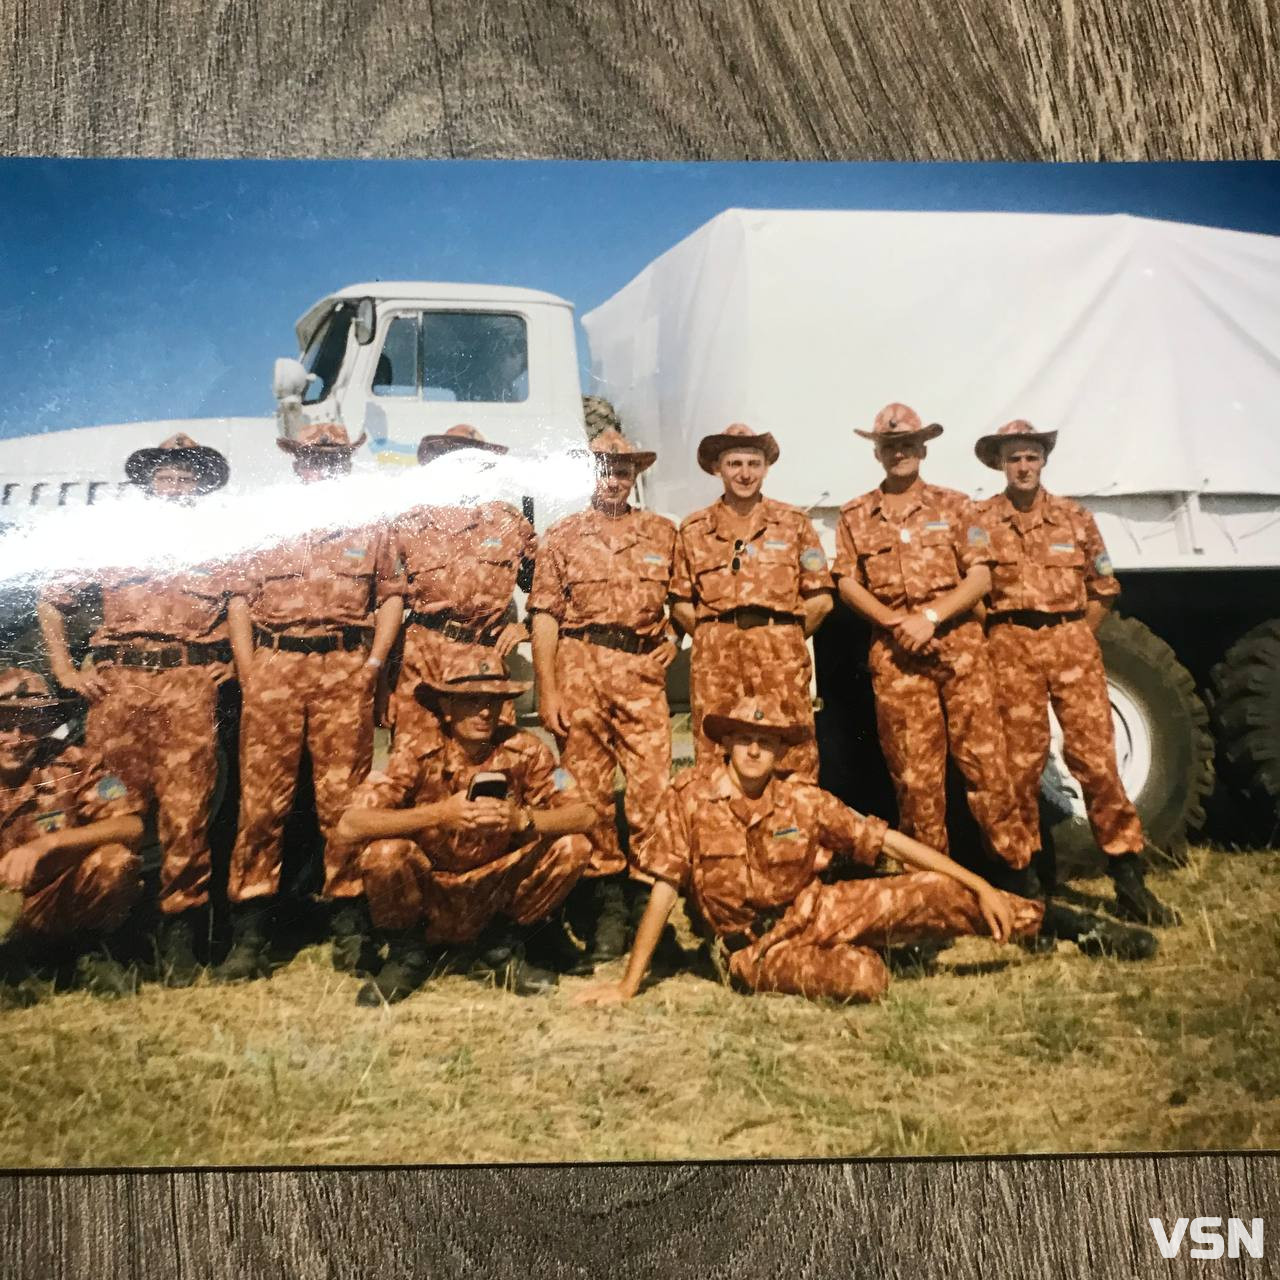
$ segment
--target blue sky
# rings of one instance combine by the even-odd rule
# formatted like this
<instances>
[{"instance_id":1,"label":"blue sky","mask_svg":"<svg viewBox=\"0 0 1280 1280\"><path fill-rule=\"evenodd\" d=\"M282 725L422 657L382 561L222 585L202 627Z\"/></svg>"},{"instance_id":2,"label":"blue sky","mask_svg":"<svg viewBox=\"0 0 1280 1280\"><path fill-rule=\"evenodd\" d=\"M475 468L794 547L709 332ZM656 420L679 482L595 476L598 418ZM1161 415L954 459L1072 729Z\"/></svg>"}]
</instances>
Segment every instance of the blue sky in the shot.
<instances>
[{"instance_id":1,"label":"blue sky","mask_svg":"<svg viewBox=\"0 0 1280 1280\"><path fill-rule=\"evenodd\" d=\"M5 393L0 399L0 436L133 419L271 414L270 373L275 356L296 354L292 323L313 301L341 285L367 279L433 279L501 283L546 289L572 300L581 314L612 294L661 252L726 207L922 209L1121 212L1280 234L1280 163L1128 165L678 164L547 162L82 161L0 159L0 347L6 355Z\"/></svg>"}]
</instances>

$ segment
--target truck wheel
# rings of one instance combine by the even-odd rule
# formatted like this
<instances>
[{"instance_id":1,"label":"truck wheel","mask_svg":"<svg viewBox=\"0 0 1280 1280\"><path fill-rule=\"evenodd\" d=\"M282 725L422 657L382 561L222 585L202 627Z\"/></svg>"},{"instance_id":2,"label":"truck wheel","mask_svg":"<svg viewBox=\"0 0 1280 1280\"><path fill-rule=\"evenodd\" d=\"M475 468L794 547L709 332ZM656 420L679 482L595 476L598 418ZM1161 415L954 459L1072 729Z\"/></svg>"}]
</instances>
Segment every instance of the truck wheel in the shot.
<instances>
[{"instance_id":1,"label":"truck wheel","mask_svg":"<svg viewBox=\"0 0 1280 1280\"><path fill-rule=\"evenodd\" d=\"M1210 673L1210 697L1213 725L1224 779L1238 804L1232 807L1243 822L1241 834L1247 841L1272 846L1280 832L1280 620L1272 620L1250 630L1232 647Z\"/></svg>"},{"instance_id":2,"label":"truck wheel","mask_svg":"<svg viewBox=\"0 0 1280 1280\"><path fill-rule=\"evenodd\" d=\"M1208 713L1195 688L1194 681L1168 645L1137 619L1110 615L1098 632L1110 690L1120 777L1139 812L1147 839L1178 866L1186 862L1188 833L1200 829L1205 819L1204 800L1214 784L1213 741L1208 730ZM1060 876L1097 874L1104 866L1087 821L1080 787L1067 772L1060 751L1061 732L1053 722L1054 747L1041 784L1042 824L1056 851Z\"/></svg>"}]
</instances>

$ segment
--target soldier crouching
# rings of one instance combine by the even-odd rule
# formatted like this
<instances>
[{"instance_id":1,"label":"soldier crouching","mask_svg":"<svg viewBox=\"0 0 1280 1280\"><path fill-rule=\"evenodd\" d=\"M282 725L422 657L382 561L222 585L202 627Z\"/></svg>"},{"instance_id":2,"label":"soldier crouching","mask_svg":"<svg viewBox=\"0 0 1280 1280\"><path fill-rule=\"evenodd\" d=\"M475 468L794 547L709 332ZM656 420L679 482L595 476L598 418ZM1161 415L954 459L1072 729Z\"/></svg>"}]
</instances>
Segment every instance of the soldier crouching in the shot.
<instances>
[{"instance_id":1,"label":"soldier crouching","mask_svg":"<svg viewBox=\"0 0 1280 1280\"><path fill-rule=\"evenodd\" d=\"M356 1002L369 1007L403 1000L424 982L431 968L431 951L443 944L460 947L451 964L469 975L529 995L554 986L556 975L527 963L524 946L531 929L559 908L591 859L591 844L584 834L596 823L595 811L578 796L571 777L557 767L549 748L532 734L500 724L504 706L525 691L526 685L510 680L496 658L471 652L459 655L440 678L419 686L418 695L441 724L442 733L425 744L398 740L385 773L371 775L359 788L336 830L339 839L363 846L358 861L373 924L388 952L377 977L360 988Z\"/></svg>"}]
</instances>

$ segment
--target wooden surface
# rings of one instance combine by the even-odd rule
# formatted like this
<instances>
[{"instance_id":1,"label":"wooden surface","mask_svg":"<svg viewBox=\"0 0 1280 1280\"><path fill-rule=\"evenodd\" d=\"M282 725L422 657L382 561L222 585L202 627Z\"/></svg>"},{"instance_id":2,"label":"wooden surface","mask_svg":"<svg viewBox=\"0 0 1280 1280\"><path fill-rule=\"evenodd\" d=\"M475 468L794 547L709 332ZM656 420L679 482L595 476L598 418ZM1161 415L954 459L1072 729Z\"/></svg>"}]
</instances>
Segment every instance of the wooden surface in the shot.
<instances>
[{"instance_id":1,"label":"wooden surface","mask_svg":"<svg viewBox=\"0 0 1280 1280\"><path fill-rule=\"evenodd\" d=\"M1280 49L1280 8L1271 0L1118 3L1114 0L861 4L691 0L397 0L361 5L301 0L66 0L0 0L0 149L9 153L192 155L364 154L704 158L953 158L1087 159L1271 157L1277 152L1277 86L1267 71ZM1262 1216L1280 1234L1280 1157L1197 1156L1118 1159L459 1170L29 1174L4 1179L0 1271L4 1277L311 1277L669 1275L729 1276L818 1275L1005 1276L1274 1275L1275 1262L1166 1263L1156 1253L1148 1216Z\"/></svg>"}]
</instances>

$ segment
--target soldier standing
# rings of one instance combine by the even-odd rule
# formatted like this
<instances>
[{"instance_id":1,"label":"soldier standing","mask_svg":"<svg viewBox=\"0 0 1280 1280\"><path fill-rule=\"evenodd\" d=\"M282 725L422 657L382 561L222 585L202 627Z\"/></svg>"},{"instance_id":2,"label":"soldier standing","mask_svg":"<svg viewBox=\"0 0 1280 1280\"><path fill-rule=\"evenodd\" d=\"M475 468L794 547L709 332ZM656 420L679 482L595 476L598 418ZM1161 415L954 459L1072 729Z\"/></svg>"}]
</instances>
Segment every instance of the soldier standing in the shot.
<instances>
[{"instance_id":1,"label":"soldier standing","mask_svg":"<svg viewBox=\"0 0 1280 1280\"><path fill-rule=\"evenodd\" d=\"M479 647L501 663L528 634L524 626L515 620L513 594L517 585L527 590L531 582L536 541L532 526L516 507L502 501L488 501L475 506L427 505L412 509L394 522L392 549L399 576L394 587L407 601L403 658L392 707L395 733L423 741L437 732L435 719L414 695L423 680L439 678L443 669L466 647ZM441 434L422 437L417 454L422 467L458 450L476 451L479 457L506 454L506 447L485 441L474 427L460 423Z\"/></svg>"},{"instance_id":2,"label":"soldier standing","mask_svg":"<svg viewBox=\"0 0 1280 1280\"><path fill-rule=\"evenodd\" d=\"M912 408L895 402L879 411L872 430L855 433L871 441L886 476L878 487L842 507L833 569L841 598L874 627L869 653L880 743L897 792L900 829L923 844L947 853L945 772L948 749L965 777L970 808L993 854L1012 871L1001 884L1028 897L1038 892L1028 868L1035 851L1010 785L1004 736L984 634L974 608L990 588L990 541L966 495L924 483L919 472L930 440L943 433L940 424L925 426Z\"/></svg>"},{"instance_id":3,"label":"soldier standing","mask_svg":"<svg viewBox=\"0 0 1280 1280\"><path fill-rule=\"evenodd\" d=\"M1057 431L1041 432L1019 419L978 440L974 450L984 465L1006 473L1006 491L978 504L979 517L990 536L993 564L988 623L989 650L997 676L1013 785L1026 827L1037 834L1039 782L1051 748L1048 709L1051 704L1062 728L1065 763L1081 785L1091 828L1115 883L1118 914L1147 925L1176 924L1177 915L1145 886L1142 854L1147 846L1140 820L1118 777L1111 710L1101 653L1094 633L1121 590L1094 519L1079 503L1046 492L1040 482L1042 468L1055 443Z\"/></svg>"},{"instance_id":4,"label":"soldier standing","mask_svg":"<svg viewBox=\"0 0 1280 1280\"><path fill-rule=\"evenodd\" d=\"M134 851L142 836L142 798L88 749L62 746L48 736L66 717L68 706L54 697L41 675L16 668L0 670L0 885L23 895L20 915L3 943L0 981L16 986L43 961L69 951L76 961L75 979L98 995L130 994L137 986L132 975L111 952L110 936L123 924L142 891L140 860Z\"/></svg>"},{"instance_id":5,"label":"soldier standing","mask_svg":"<svg viewBox=\"0 0 1280 1280\"><path fill-rule=\"evenodd\" d=\"M794 721L812 727L811 661L806 641L833 606L827 561L812 523L798 508L763 496L762 486L770 466L781 454L774 437L737 423L700 441L696 455L701 469L722 479L723 497L682 521L677 538L671 614L677 625L693 637L690 696L697 759L716 756L716 746L701 728L706 714L731 708L747 693L775 692ZM817 781L817 746L810 735L791 756L792 768L803 777Z\"/></svg>"},{"instance_id":6,"label":"soldier standing","mask_svg":"<svg viewBox=\"0 0 1280 1280\"><path fill-rule=\"evenodd\" d=\"M556 522L542 538L529 604L540 716L561 744L561 760L599 816L591 833L592 859L574 895L589 892L591 899L575 917L588 947L582 969L616 958L627 949L625 888L629 863L619 844L614 815L614 774L620 767L626 783L624 803L633 868L653 833L659 805L670 779L671 743L665 672L676 650L665 615L672 573L676 528L667 518L628 505L638 475L654 463L656 454L637 449L611 426L595 436L590 446L597 474L590 508Z\"/></svg>"},{"instance_id":7,"label":"soldier standing","mask_svg":"<svg viewBox=\"0 0 1280 1280\"><path fill-rule=\"evenodd\" d=\"M308 529L278 545L259 550L247 562L240 587L229 603L229 623L244 695L240 742L241 786L239 831L231 859L228 894L232 908L233 946L213 976L224 982L267 976L267 918L280 886L282 829L292 803L304 742L311 755L318 822L325 841L323 898L336 905L331 920L335 969L361 971L375 965L355 851L333 838L336 825L354 790L371 768L375 684L400 627L404 603L386 588L395 578L388 536L380 527ZM304 483L323 482L349 473L355 447L342 425L323 423L306 425L295 439L279 439L278 446L292 455L294 471ZM325 486L314 494L317 512L337 497Z\"/></svg>"},{"instance_id":8,"label":"soldier standing","mask_svg":"<svg viewBox=\"0 0 1280 1280\"><path fill-rule=\"evenodd\" d=\"M196 562L170 570L144 566L95 573L93 582L67 581L47 588L36 608L56 681L89 699L86 744L124 777L132 793L156 805L158 833L163 853L157 906L161 916L157 950L161 980L172 986L188 986L198 974L195 939L206 934L210 871L208 829L217 781L217 686L233 675L225 612L233 582L226 565ZM220 453L180 433L156 447L135 451L126 462L126 476L151 497L188 503L225 485L229 467ZM78 609L90 593L101 597L102 622L89 641L92 664L78 671L72 661L65 633L65 616Z\"/></svg>"},{"instance_id":9,"label":"soldier standing","mask_svg":"<svg viewBox=\"0 0 1280 1280\"><path fill-rule=\"evenodd\" d=\"M553 988L557 976L527 963L524 950L529 928L557 911L591 857L591 846L584 834L596 820L594 810L578 795L572 779L538 737L501 723L502 709L528 687L510 679L492 654L471 649L452 655L443 677L431 679L418 691L442 726L426 743L397 739L386 773L369 775L339 823L339 836L361 847L359 862L374 922L387 944L387 959L376 979L360 988L356 1003L369 1006L400 1001L419 987L429 973L431 947L462 944L461 966L469 975L530 995Z\"/></svg>"}]
</instances>

